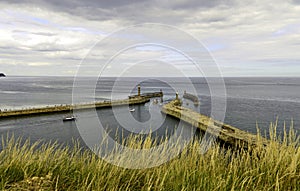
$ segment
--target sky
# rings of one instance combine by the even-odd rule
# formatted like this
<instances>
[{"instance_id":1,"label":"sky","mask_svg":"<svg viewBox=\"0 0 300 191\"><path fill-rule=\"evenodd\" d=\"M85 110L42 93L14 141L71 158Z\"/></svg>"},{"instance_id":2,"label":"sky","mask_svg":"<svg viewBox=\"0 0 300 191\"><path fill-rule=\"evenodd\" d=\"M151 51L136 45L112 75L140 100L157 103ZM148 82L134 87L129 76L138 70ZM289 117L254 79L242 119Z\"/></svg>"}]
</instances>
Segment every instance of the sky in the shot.
<instances>
[{"instance_id":1,"label":"sky","mask_svg":"<svg viewBox=\"0 0 300 191\"><path fill-rule=\"evenodd\" d=\"M113 65L104 65L111 54L119 48L126 48L127 42L135 42L146 36L145 31L140 34L135 30L127 30L128 27L150 23L155 23L169 27L154 27L151 34L154 39L161 39L161 44L165 43L164 38L175 41L180 48L188 55L195 51L183 33L192 37L206 49L223 76L300 76L300 0L263 0L259 1L247 0L193 0L189 1L181 0L156 0L152 1L138 0L127 0L123 1L113 0L47 0L11 0L9 1L0 1L0 71L12 76L16 75L39 76L75 76L81 64L99 64L106 67L107 75L119 75L115 71L129 68L136 72L143 69L148 71L152 68L162 68L158 74L167 76L169 64L173 65L181 70L191 71L191 75L198 76L192 72L191 64L175 51L154 45L139 46L131 48L118 56ZM180 35L171 31L169 36L167 28L172 26ZM99 73L101 69L94 69L94 74ZM214 72L208 72L207 76L214 76ZM109 38L109 46L105 43ZM121 29L126 32L118 33ZM134 70L129 66L136 66ZM163 66L164 62L169 62Z\"/></svg>"}]
</instances>

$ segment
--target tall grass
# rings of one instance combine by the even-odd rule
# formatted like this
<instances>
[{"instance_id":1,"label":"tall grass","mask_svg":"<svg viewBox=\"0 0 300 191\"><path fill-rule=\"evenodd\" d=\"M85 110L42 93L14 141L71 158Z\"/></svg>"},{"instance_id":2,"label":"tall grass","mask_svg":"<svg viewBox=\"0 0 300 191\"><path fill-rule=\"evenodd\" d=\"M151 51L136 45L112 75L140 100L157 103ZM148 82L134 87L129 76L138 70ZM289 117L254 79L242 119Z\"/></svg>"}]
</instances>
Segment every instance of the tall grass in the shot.
<instances>
[{"instance_id":1,"label":"tall grass","mask_svg":"<svg viewBox=\"0 0 300 191\"><path fill-rule=\"evenodd\" d=\"M265 190L300 190L300 157L299 138L296 137L293 129L286 133L280 138L273 133L276 132L276 123L270 129L270 141L266 146L259 142L257 147L251 148L251 151L241 149L237 150L228 148L224 149L217 144L210 148L207 153L201 154L199 141L194 141L186 147L179 156L160 166L147 169L127 169L112 165L99 158L87 150L81 150L78 145L73 148L64 147L60 147L56 144L45 144L38 148L38 143L31 145L28 140L25 144L18 139L16 140L12 138L2 144L4 149L0 152L0 186L1 190ZM141 139L132 138L132 144L134 148L149 148L149 142L141 141L138 147L136 141Z\"/></svg>"}]
</instances>

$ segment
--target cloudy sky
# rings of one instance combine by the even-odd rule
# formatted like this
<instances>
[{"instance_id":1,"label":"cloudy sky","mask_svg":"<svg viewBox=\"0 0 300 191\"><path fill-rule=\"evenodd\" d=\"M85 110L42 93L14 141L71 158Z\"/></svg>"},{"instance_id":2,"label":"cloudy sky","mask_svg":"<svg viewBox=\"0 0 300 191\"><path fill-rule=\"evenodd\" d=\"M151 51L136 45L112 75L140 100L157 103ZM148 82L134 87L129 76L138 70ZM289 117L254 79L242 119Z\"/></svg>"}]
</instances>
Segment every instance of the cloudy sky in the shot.
<instances>
[{"instance_id":1,"label":"cloudy sky","mask_svg":"<svg viewBox=\"0 0 300 191\"><path fill-rule=\"evenodd\" d=\"M11 0L0 2L0 71L10 75L74 75L82 61L96 44L106 38L115 38L115 44L121 44L127 40L137 39L137 34L126 33L126 35L114 37L113 33L129 26L146 23L156 23L168 25L183 31L197 39L208 50L224 76L300 76L300 0L263 0L259 1L247 0L193 0L189 1L181 0L158 0L154 1L134 0L130 1L108 0L48 0ZM168 52L155 47L148 47L128 51L126 56L119 60L119 64L123 62L129 63L133 61L130 56L136 55L136 51L142 54L140 62L152 63L147 59L147 55L162 57L161 52ZM157 36L165 34L167 31L158 27L153 30ZM181 39L182 44L189 53L189 43ZM103 55L95 58L94 62L105 62ZM114 49L114 42L109 47L105 47L106 52L109 48ZM161 64L153 62L156 68ZM172 36L175 41L181 38ZM168 54L175 57L179 55ZM183 62L180 67L185 67ZM111 65L106 67L111 70Z\"/></svg>"}]
</instances>

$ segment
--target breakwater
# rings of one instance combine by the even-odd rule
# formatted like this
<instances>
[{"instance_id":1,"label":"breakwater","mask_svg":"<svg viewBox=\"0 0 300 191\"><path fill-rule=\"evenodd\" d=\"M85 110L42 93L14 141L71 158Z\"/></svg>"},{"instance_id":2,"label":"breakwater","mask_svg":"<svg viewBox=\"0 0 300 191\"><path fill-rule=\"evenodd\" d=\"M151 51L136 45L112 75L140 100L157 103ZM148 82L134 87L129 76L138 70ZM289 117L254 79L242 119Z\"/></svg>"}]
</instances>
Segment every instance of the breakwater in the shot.
<instances>
[{"instance_id":1,"label":"breakwater","mask_svg":"<svg viewBox=\"0 0 300 191\"><path fill-rule=\"evenodd\" d=\"M132 99L138 97L152 98L155 97L163 97L163 92L161 91L159 92L145 93L138 95L129 96L129 99Z\"/></svg>"},{"instance_id":2,"label":"breakwater","mask_svg":"<svg viewBox=\"0 0 300 191\"><path fill-rule=\"evenodd\" d=\"M267 140L263 138L253 134L246 132L234 127L213 119L209 117L196 112L190 109L181 106L181 100L176 99L165 105L162 108L162 112L166 114L174 117L184 121L201 130L209 133L218 137L219 140L229 145L241 148L249 148L257 145L258 141L262 141L265 145L267 142Z\"/></svg>"},{"instance_id":3,"label":"breakwater","mask_svg":"<svg viewBox=\"0 0 300 191\"><path fill-rule=\"evenodd\" d=\"M71 104L65 104L59 105L49 106L34 108L19 109L13 110L1 110L0 113L0 118L21 116L32 115L45 114L63 112L69 112L75 110L98 108L110 107L114 106L133 105L142 104L150 101L150 98L155 97L160 97L163 95L162 92L155 92L151 93L147 93L145 97L143 94L130 96L129 95L128 99L118 100L109 100L98 102L91 103Z\"/></svg>"},{"instance_id":4,"label":"breakwater","mask_svg":"<svg viewBox=\"0 0 300 191\"><path fill-rule=\"evenodd\" d=\"M188 99L192 101L193 101L194 105L198 106L200 102L199 101L198 97L195 95L188 93L185 91L184 90L183 98Z\"/></svg>"}]
</instances>

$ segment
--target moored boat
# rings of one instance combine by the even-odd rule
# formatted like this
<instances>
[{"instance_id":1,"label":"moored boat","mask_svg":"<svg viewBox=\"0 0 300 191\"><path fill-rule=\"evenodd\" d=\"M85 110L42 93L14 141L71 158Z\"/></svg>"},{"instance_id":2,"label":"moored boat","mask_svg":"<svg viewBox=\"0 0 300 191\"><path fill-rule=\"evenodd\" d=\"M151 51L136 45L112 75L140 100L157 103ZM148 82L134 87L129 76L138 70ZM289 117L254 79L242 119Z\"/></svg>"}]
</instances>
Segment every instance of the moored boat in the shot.
<instances>
[{"instance_id":1,"label":"moored boat","mask_svg":"<svg viewBox=\"0 0 300 191\"><path fill-rule=\"evenodd\" d=\"M74 116L70 116L63 118L64 123L66 121L72 121L76 120L76 117Z\"/></svg>"}]
</instances>

